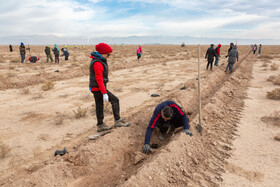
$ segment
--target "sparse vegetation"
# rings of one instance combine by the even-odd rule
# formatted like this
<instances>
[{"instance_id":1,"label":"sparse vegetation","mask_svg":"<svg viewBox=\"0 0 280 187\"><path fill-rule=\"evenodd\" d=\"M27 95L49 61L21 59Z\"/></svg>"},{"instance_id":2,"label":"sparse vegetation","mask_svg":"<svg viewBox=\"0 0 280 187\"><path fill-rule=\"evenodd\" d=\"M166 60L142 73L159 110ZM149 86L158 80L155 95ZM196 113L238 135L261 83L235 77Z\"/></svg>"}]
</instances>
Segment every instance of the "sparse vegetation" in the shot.
<instances>
[{"instance_id":1,"label":"sparse vegetation","mask_svg":"<svg viewBox=\"0 0 280 187\"><path fill-rule=\"evenodd\" d=\"M273 82L276 77L277 76L270 76L267 80L267 81L272 82Z\"/></svg>"},{"instance_id":2,"label":"sparse vegetation","mask_svg":"<svg viewBox=\"0 0 280 187\"><path fill-rule=\"evenodd\" d=\"M18 58L13 58L9 61L13 63L20 62L20 59Z\"/></svg>"},{"instance_id":3,"label":"sparse vegetation","mask_svg":"<svg viewBox=\"0 0 280 187\"><path fill-rule=\"evenodd\" d=\"M62 114L58 112L56 116L54 122L55 120L55 125L59 125L63 124L64 118L65 120L65 115Z\"/></svg>"},{"instance_id":4,"label":"sparse vegetation","mask_svg":"<svg viewBox=\"0 0 280 187\"><path fill-rule=\"evenodd\" d=\"M280 85L280 76L276 77L273 81L273 84L276 85Z\"/></svg>"},{"instance_id":5,"label":"sparse vegetation","mask_svg":"<svg viewBox=\"0 0 280 187\"><path fill-rule=\"evenodd\" d=\"M260 58L263 59L273 59L273 57L268 55L261 55Z\"/></svg>"},{"instance_id":6,"label":"sparse vegetation","mask_svg":"<svg viewBox=\"0 0 280 187\"><path fill-rule=\"evenodd\" d=\"M15 66L9 66L10 71L11 70L15 69Z\"/></svg>"},{"instance_id":7,"label":"sparse vegetation","mask_svg":"<svg viewBox=\"0 0 280 187\"><path fill-rule=\"evenodd\" d=\"M4 80L5 78L2 73L1 75L0 73L0 80Z\"/></svg>"},{"instance_id":8,"label":"sparse vegetation","mask_svg":"<svg viewBox=\"0 0 280 187\"><path fill-rule=\"evenodd\" d=\"M276 100L280 100L280 88L277 88L269 92L268 91L266 97L269 99Z\"/></svg>"},{"instance_id":9,"label":"sparse vegetation","mask_svg":"<svg viewBox=\"0 0 280 187\"><path fill-rule=\"evenodd\" d=\"M29 94L30 93L29 88L23 88L22 90L21 88L21 93L24 94Z\"/></svg>"},{"instance_id":10,"label":"sparse vegetation","mask_svg":"<svg viewBox=\"0 0 280 187\"><path fill-rule=\"evenodd\" d=\"M72 62L71 65L73 67L79 67L80 64L77 62Z\"/></svg>"},{"instance_id":11,"label":"sparse vegetation","mask_svg":"<svg viewBox=\"0 0 280 187\"><path fill-rule=\"evenodd\" d=\"M278 70L279 65L278 65L274 63L270 66L272 68L270 69L274 71Z\"/></svg>"},{"instance_id":12,"label":"sparse vegetation","mask_svg":"<svg viewBox=\"0 0 280 187\"><path fill-rule=\"evenodd\" d=\"M36 94L33 98L35 100L44 98L43 94L41 93Z\"/></svg>"},{"instance_id":13,"label":"sparse vegetation","mask_svg":"<svg viewBox=\"0 0 280 187\"><path fill-rule=\"evenodd\" d=\"M77 111L73 110L74 114L75 114L75 118L78 119L83 117L86 116L88 109L89 108L84 108L78 107Z\"/></svg>"},{"instance_id":14,"label":"sparse vegetation","mask_svg":"<svg viewBox=\"0 0 280 187\"><path fill-rule=\"evenodd\" d=\"M50 81L45 82L42 86L42 89L45 91L52 89L54 86L54 82Z\"/></svg>"},{"instance_id":15,"label":"sparse vegetation","mask_svg":"<svg viewBox=\"0 0 280 187\"><path fill-rule=\"evenodd\" d=\"M260 119L265 123L266 123L274 125L280 127L280 111L275 111L269 116L264 116Z\"/></svg>"},{"instance_id":16,"label":"sparse vegetation","mask_svg":"<svg viewBox=\"0 0 280 187\"><path fill-rule=\"evenodd\" d=\"M8 72L7 75L7 77L15 77L16 75L16 73L10 72Z\"/></svg>"},{"instance_id":17,"label":"sparse vegetation","mask_svg":"<svg viewBox=\"0 0 280 187\"><path fill-rule=\"evenodd\" d=\"M0 159L4 159L8 154L11 150L11 148L9 146L2 142L0 142Z\"/></svg>"}]
</instances>

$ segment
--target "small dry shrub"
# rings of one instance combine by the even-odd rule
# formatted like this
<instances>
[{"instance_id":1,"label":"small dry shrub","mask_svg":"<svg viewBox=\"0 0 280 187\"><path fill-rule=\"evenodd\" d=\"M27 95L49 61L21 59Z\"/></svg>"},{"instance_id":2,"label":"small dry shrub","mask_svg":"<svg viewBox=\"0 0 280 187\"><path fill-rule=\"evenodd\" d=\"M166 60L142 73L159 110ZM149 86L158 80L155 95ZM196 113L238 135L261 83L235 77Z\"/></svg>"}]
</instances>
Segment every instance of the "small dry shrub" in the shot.
<instances>
[{"instance_id":1,"label":"small dry shrub","mask_svg":"<svg viewBox=\"0 0 280 187\"><path fill-rule=\"evenodd\" d=\"M268 55L261 55L260 58L263 59L272 59L274 58Z\"/></svg>"},{"instance_id":2,"label":"small dry shrub","mask_svg":"<svg viewBox=\"0 0 280 187\"><path fill-rule=\"evenodd\" d=\"M280 85L280 76L276 77L273 81L273 84L276 85Z\"/></svg>"},{"instance_id":3,"label":"small dry shrub","mask_svg":"<svg viewBox=\"0 0 280 187\"><path fill-rule=\"evenodd\" d=\"M15 69L15 66L9 66L10 71L11 70Z\"/></svg>"},{"instance_id":4,"label":"small dry shrub","mask_svg":"<svg viewBox=\"0 0 280 187\"><path fill-rule=\"evenodd\" d=\"M280 111L275 111L269 116L264 116L260 119L265 123L266 123L274 125L280 127Z\"/></svg>"},{"instance_id":5,"label":"small dry shrub","mask_svg":"<svg viewBox=\"0 0 280 187\"><path fill-rule=\"evenodd\" d=\"M55 123L55 125L59 125L63 124L64 118L65 120L66 115L62 114L59 112L58 112L56 116L54 121Z\"/></svg>"},{"instance_id":6,"label":"small dry shrub","mask_svg":"<svg viewBox=\"0 0 280 187\"><path fill-rule=\"evenodd\" d=\"M10 72L8 72L7 75L7 77L15 77L16 75L16 73Z\"/></svg>"},{"instance_id":7,"label":"small dry shrub","mask_svg":"<svg viewBox=\"0 0 280 187\"><path fill-rule=\"evenodd\" d=\"M272 82L273 82L276 77L277 76L270 76L267 80L267 81Z\"/></svg>"},{"instance_id":8,"label":"small dry shrub","mask_svg":"<svg viewBox=\"0 0 280 187\"><path fill-rule=\"evenodd\" d=\"M0 74L0 80L5 80L5 78L3 74Z\"/></svg>"},{"instance_id":9,"label":"small dry shrub","mask_svg":"<svg viewBox=\"0 0 280 187\"><path fill-rule=\"evenodd\" d=\"M41 93L37 93L39 94L35 94L33 98L34 100L43 99L44 97L45 96Z\"/></svg>"},{"instance_id":10,"label":"small dry shrub","mask_svg":"<svg viewBox=\"0 0 280 187\"><path fill-rule=\"evenodd\" d=\"M270 69L274 71L278 70L279 65L278 65L274 63L270 66L272 68Z\"/></svg>"},{"instance_id":11,"label":"small dry shrub","mask_svg":"<svg viewBox=\"0 0 280 187\"><path fill-rule=\"evenodd\" d=\"M29 94L30 92L29 88L25 88L21 89L21 94Z\"/></svg>"},{"instance_id":12,"label":"small dry shrub","mask_svg":"<svg viewBox=\"0 0 280 187\"><path fill-rule=\"evenodd\" d=\"M45 82L42 86L42 89L45 91L52 89L54 86L54 82L50 81Z\"/></svg>"},{"instance_id":13,"label":"small dry shrub","mask_svg":"<svg viewBox=\"0 0 280 187\"><path fill-rule=\"evenodd\" d=\"M82 117L86 116L88 109L89 108L84 108L78 107L77 111L73 110L74 114L75 114L75 118L78 119Z\"/></svg>"},{"instance_id":14,"label":"small dry shrub","mask_svg":"<svg viewBox=\"0 0 280 187\"><path fill-rule=\"evenodd\" d=\"M268 65L265 61L262 66L263 67L268 67Z\"/></svg>"},{"instance_id":15,"label":"small dry shrub","mask_svg":"<svg viewBox=\"0 0 280 187\"><path fill-rule=\"evenodd\" d=\"M269 92L268 91L266 97L269 99L276 100L280 100L280 88L277 88Z\"/></svg>"},{"instance_id":16,"label":"small dry shrub","mask_svg":"<svg viewBox=\"0 0 280 187\"><path fill-rule=\"evenodd\" d=\"M70 66L75 67L79 67L80 64L76 62L74 62L70 64L72 65Z\"/></svg>"},{"instance_id":17,"label":"small dry shrub","mask_svg":"<svg viewBox=\"0 0 280 187\"><path fill-rule=\"evenodd\" d=\"M9 61L15 63L17 62L20 62L20 58L13 58Z\"/></svg>"},{"instance_id":18,"label":"small dry shrub","mask_svg":"<svg viewBox=\"0 0 280 187\"><path fill-rule=\"evenodd\" d=\"M0 159L4 159L11 150L11 148L7 145L2 142L0 142Z\"/></svg>"}]
</instances>

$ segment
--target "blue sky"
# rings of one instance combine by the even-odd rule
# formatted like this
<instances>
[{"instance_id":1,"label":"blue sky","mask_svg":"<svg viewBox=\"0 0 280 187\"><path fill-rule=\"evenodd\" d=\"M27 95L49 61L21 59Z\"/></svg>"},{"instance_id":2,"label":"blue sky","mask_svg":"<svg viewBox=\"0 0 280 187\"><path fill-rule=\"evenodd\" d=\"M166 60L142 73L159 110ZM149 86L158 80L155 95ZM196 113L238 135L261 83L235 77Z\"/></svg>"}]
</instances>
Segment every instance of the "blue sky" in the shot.
<instances>
[{"instance_id":1,"label":"blue sky","mask_svg":"<svg viewBox=\"0 0 280 187\"><path fill-rule=\"evenodd\" d=\"M12 1L0 0L1 5L0 10L0 36L29 35L45 35L70 36L97 37L110 36L114 37L119 36L154 36L158 35L169 36L185 36L208 37L270 39L280 39L280 0L256 0L252 1L238 0L231 1L219 0L214 1L206 0L195 1L189 0L39 0L14 0Z\"/></svg>"}]
</instances>

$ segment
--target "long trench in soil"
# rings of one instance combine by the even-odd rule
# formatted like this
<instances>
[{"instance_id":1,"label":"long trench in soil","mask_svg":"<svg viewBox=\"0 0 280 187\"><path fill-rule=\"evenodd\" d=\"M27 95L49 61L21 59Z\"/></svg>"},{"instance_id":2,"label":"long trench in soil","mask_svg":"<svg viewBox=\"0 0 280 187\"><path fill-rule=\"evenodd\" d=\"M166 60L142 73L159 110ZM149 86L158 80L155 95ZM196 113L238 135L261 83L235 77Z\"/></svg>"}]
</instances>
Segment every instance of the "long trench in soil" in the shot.
<instances>
[{"instance_id":1,"label":"long trench in soil","mask_svg":"<svg viewBox=\"0 0 280 187\"><path fill-rule=\"evenodd\" d=\"M142 149L146 129L152 113L155 106L147 104L136 108L128 112L129 116L127 120L131 122L132 126L128 128L119 128L95 141L86 141L76 146L69 149L69 154L51 161L40 164L35 167L30 169L26 174L19 177L14 177L12 182L9 180L3 182L2 185L11 186L15 186L19 184L24 185L55 185L105 186L114 186L123 184L128 181L140 171L143 167L147 165L160 155L165 148L176 139L177 134L163 142L157 141L157 132L154 132L150 143L157 143L160 148L154 149L152 155L147 156L140 153ZM197 100L197 88L188 88L187 90L181 91L174 91L166 97L156 99L155 103L159 103L168 99L173 100L183 107L184 111L187 113L190 120L191 129L194 133L193 139L197 139L206 145L208 141L204 137L195 132L195 126L197 123L198 104ZM206 105L224 85L224 83L231 79L235 72L231 75L224 73L225 65L211 73L206 73L201 76L201 88L202 106ZM238 71L239 67L245 61L249 54L248 52L235 66L235 71ZM194 79L187 82L186 85L197 85L197 80ZM218 176L210 184L216 184L219 179L219 173L212 172ZM227 138L232 139L232 134L228 134Z\"/></svg>"}]
</instances>

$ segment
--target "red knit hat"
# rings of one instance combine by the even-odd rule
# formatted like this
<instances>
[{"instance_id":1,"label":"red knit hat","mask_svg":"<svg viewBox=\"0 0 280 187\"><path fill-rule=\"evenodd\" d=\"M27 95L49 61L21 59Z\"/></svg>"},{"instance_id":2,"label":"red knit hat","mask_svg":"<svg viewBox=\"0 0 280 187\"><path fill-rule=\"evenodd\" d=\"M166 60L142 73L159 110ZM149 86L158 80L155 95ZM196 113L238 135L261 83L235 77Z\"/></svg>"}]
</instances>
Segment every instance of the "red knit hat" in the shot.
<instances>
[{"instance_id":1,"label":"red knit hat","mask_svg":"<svg viewBox=\"0 0 280 187\"><path fill-rule=\"evenodd\" d=\"M101 54L108 54L113 52L112 48L107 44L105 43L100 43L95 46L96 51L100 53Z\"/></svg>"}]
</instances>

